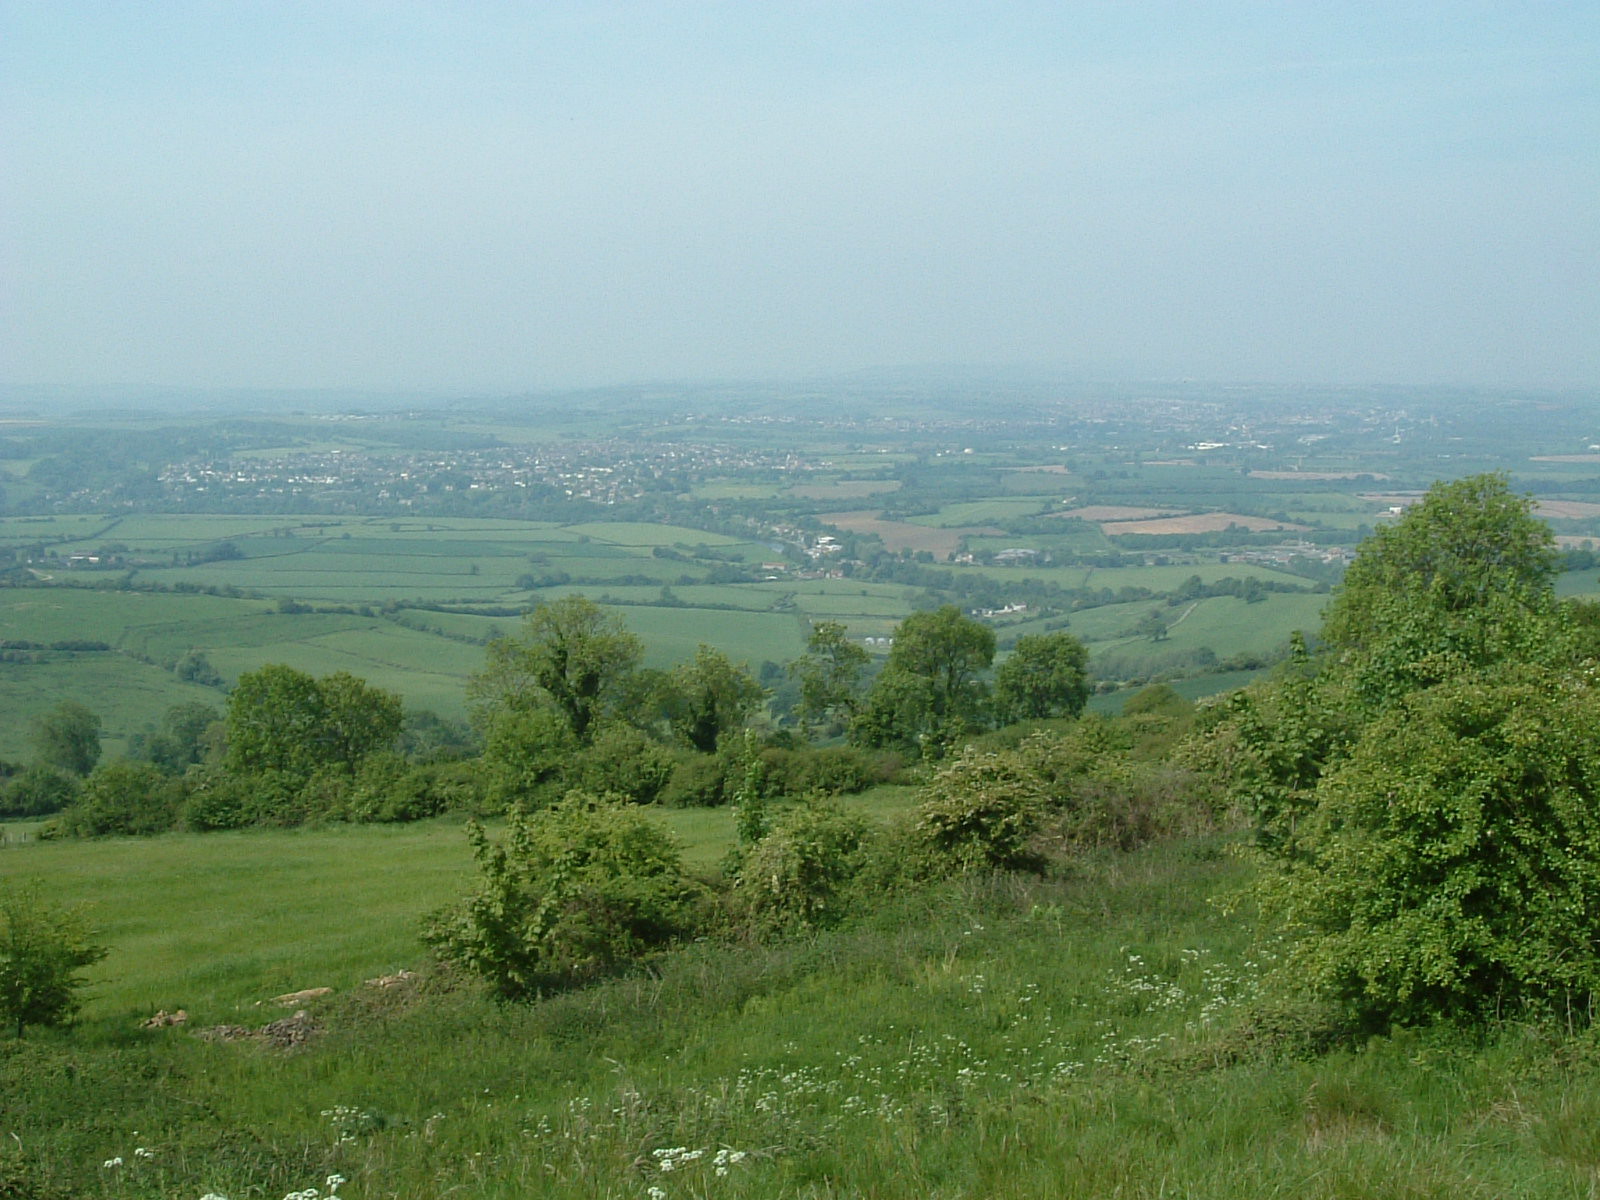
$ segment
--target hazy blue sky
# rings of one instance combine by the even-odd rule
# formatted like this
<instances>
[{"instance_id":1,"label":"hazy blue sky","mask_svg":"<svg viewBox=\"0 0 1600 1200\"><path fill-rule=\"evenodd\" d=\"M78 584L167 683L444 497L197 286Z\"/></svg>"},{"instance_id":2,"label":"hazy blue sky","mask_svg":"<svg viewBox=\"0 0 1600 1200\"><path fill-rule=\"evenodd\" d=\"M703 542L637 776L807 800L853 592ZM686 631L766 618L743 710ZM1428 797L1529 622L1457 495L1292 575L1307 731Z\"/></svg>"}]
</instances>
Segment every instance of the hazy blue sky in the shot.
<instances>
[{"instance_id":1,"label":"hazy blue sky","mask_svg":"<svg viewBox=\"0 0 1600 1200\"><path fill-rule=\"evenodd\" d=\"M1600 385L1600 3L1328 0L892 3L852 0L631 3L301 0L0 0L0 380L12 383L511 390L668 377L753 377L930 363L1077 365L1096 373L1270 380L1583 386Z\"/></svg>"}]
</instances>

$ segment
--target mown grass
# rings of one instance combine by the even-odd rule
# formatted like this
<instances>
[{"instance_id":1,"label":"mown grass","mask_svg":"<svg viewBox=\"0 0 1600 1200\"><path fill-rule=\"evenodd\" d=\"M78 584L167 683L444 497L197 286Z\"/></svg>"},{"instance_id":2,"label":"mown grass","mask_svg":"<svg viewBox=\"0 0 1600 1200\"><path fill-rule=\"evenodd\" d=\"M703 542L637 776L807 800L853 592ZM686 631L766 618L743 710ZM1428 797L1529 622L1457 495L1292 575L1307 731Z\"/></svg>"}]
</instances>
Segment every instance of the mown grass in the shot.
<instances>
[{"instance_id":1,"label":"mown grass","mask_svg":"<svg viewBox=\"0 0 1600 1200\"><path fill-rule=\"evenodd\" d=\"M295 908L211 950L216 976L251 981L274 954L295 965L297 982L334 981L341 991L308 1009L318 1032L300 1048L201 1040L191 1027L139 1031L127 1005L96 999L80 1029L0 1043L0 1155L26 1159L31 1179L80 1197L279 1196L342 1174L345 1197L913 1198L940 1197L1578 1197L1591 1195L1600 1161L1600 1043L1591 1035L1512 1027L1481 1033L1417 1031L1323 1048L1309 1026L1265 1024L1257 995L1270 950L1250 921L1212 903L1248 880L1248 869L1214 838L1083 860L1053 876L976 879L882 900L859 922L832 933L771 945L694 944L632 976L524 1006L499 1006L439 975L383 991L352 983L388 958L342 976L325 959L338 950L322 931L356 925L380 942L406 926L404 876L366 882L361 897L303 878ZM241 873L215 877L212 887L239 907L269 906L286 838L243 834L227 848ZM401 846L430 831L348 831L347 856L407 862ZM170 948L148 940L116 955L181 966ZM106 843L104 862L156 848L159 843ZM238 1023L263 1024L282 1010L256 1010Z\"/></svg>"}]
</instances>

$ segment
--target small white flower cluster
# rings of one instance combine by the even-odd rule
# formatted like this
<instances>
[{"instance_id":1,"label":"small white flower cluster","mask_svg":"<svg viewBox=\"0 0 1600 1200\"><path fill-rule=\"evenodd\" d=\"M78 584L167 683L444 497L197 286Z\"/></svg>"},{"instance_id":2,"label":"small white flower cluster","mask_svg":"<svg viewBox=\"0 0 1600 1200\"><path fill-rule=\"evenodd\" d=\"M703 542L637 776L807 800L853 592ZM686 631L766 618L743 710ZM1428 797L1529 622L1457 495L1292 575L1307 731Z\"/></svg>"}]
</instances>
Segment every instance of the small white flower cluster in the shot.
<instances>
[{"instance_id":1,"label":"small white flower cluster","mask_svg":"<svg viewBox=\"0 0 1600 1200\"><path fill-rule=\"evenodd\" d=\"M355 1141L355 1131L359 1124L361 1116L360 1110L347 1105L338 1105L330 1109L322 1110L320 1115L329 1119L337 1134L337 1142L348 1143Z\"/></svg>"},{"instance_id":2,"label":"small white flower cluster","mask_svg":"<svg viewBox=\"0 0 1600 1200\"><path fill-rule=\"evenodd\" d=\"M325 1181L326 1193L321 1193L315 1186L286 1194L283 1200L338 1200L337 1193L338 1187L345 1183L346 1179L343 1175L335 1173L326 1177Z\"/></svg>"},{"instance_id":3,"label":"small white flower cluster","mask_svg":"<svg viewBox=\"0 0 1600 1200\"><path fill-rule=\"evenodd\" d=\"M681 1146L654 1150L652 1154L657 1161L658 1169L665 1173L676 1171L703 1158L708 1151L699 1148L693 1149ZM718 1150L710 1161L714 1172L719 1177L728 1175L731 1167L743 1162L748 1155L747 1151L723 1148ZM660 1200L656 1195L658 1189L652 1188L649 1194L652 1200Z\"/></svg>"},{"instance_id":4,"label":"small white flower cluster","mask_svg":"<svg viewBox=\"0 0 1600 1200\"><path fill-rule=\"evenodd\" d=\"M125 1161L121 1155L103 1160L102 1169L113 1170L123 1167ZM148 1148L140 1146L133 1151L133 1157L136 1159L153 1160L156 1152Z\"/></svg>"},{"instance_id":5,"label":"small white flower cluster","mask_svg":"<svg viewBox=\"0 0 1600 1200\"><path fill-rule=\"evenodd\" d=\"M702 1149L692 1149L681 1147L657 1149L652 1152L657 1161L658 1168L663 1172L670 1172L700 1159L706 1152Z\"/></svg>"}]
</instances>

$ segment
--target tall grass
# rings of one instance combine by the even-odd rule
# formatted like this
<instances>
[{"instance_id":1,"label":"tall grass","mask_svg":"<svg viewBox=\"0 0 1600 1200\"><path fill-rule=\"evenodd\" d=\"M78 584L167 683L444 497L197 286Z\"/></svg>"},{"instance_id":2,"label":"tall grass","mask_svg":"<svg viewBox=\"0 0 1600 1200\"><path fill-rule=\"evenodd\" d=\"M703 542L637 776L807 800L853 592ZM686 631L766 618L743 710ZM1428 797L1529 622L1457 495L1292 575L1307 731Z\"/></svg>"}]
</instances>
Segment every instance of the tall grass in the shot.
<instances>
[{"instance_id":1,"label":"tall grass","mask_svg":"<svg viewBox=\"0 0 1600 1200\"><path fill-rule=\"evenodd\" d=\"M331 980L340 991L309 1009L319 1032L300 1048L203 1040L189 1028L137 1030L127 1003L100 996L80 1029L0 1044L0 1155L22 1153L32 1180L91 1197L280 1196L341 1173L345 1197L1101 1197L1579 1197L1593 1194L1599 1157L1600 1044L1593 1036L1513 1028L1482 1036L1420 1031L1322 1051L1310 1023L1268 1018L1257 996L1266 954L1251 924L1211 903L1244 883L1248 870L1214 839L1086 860L1054 878L995 876L885 900L867 919L827 935L773 945L694 944L632 976L524 1006L495 1006L472 987L436 974L380 990L335 967L349 925L384 945L404 926L400 911L450 884L414 867L421 848L405 831L348 830L346 859L390 860L393 898L354 906L342 888L303 879L303 904L213 947L215 970L241 981L274 955L293 963L297 981ZM241 835L228 844L234 868L215 883L242 906L296 870L293 837ZM108 843L89 879L111 896L116 856L150 852L174 874L180 856L156 843ZM177 971L149 929L118 955ZM235 1021L257 1026L282 1013L263 1009Z\"/></svg>"}]
</instances>

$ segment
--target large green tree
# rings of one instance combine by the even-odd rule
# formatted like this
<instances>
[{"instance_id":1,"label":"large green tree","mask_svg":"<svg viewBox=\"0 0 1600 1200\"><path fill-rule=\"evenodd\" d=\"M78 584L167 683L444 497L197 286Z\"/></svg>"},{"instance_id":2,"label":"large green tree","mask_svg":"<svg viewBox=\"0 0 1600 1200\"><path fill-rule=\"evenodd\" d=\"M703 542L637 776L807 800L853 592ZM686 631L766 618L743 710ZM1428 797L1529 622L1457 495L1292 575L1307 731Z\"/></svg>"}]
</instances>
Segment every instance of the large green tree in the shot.
<instances>
[{"instance_id":1,"label":"large green tree","mask_svg":"<svg viewBox=\"0 0 1600 1200\"><path fill-rule=\"evenodd\" d=\"M1332 602L1322 633L1324 651L1313 658L1298 641L1296 654L1276 680L1235 697L1219 717L1205 718L1206 743L1195 755L1217 766L1234 800L1257 818L1257 834L1286 854L1294 853L1295 829L1314 802L1314 789L1324 770L1344 753L1367 723L1416 692L1466 675L1520 662L1559 663L1580 652L1582 641L1571 634L1572 612L1554 604L1552 536L1533 512L1530 498L1512 494L1504 475L1490 474L1437 484L1404 515L1363 542Z\"/></svg>"},{"instance_id":2,"label":"large green tree","mask_svg":"<svg viewBox=\"0 0 1600 1200\"><path fill-rule=\"evenodd\" d=\"M1004 724L1031 719L1079 716L1086 705L1090 691L1087 650L1079 640L1064 632L1025 635L1019 638L1010 655L1002 661L995 674L993 702L997 720Z\"/></svg>"},{"instance_id":3,"label":"large green tree","mask_svg":"<svg viewBox=\"0 0 1600 1200\"><path fill-rule=\"evenodd\" d=\"M947 604L936 610L914 613L897 626L887 665L875 681L852 727L852 738L865 745L914 747L938 757L952 741L979 720L988 694L981 677L991 664L997 647L993 630Z\"/></svg>"},{"instance_id":4,"label":"large green tree","mask_svg":"<svg viewBox=\"0 0 1600 1200\"><path fill-rule=\"evenodd\" d=\"M176 773L204 760L209 749L214 727L221 721L221 714L211 705L196 701L189 701L168 707L155 731L135 737L133 756L144 758L166 770Z\"/></svg>"},{"instance_id":5,"label":"large green tree","mask_svg":"<svg viewBox=\"0 0 1600 1200\"><path fill-rule=\"evenodd\" d=\"M1600 756L1592 732L1600 723L1600 695L1593 686L1592 646L1574 632L1574 616L1553 600L1551 534L1500 474L1437 484L1417 506L1362 545L1330 610L1320 660L1301 655L1281 681L1231 705L1224 720L1207 724L1206 741L1230 763L1231 790L1255 812L1265 867L1259 894L1292 933L1287 976L1376 1025L1572 1007L1600 989L1600 954L1592 934L1600 915Z\"/></svg>"},{"instance_id":6,"label":"large green tree","mask_svg":"<svg viewBox=\"0 0 1600 1200\"><path fill-rule=\"evenodd\" d=\"M320 679L282 664L271 664L241 676L228 701L226 715L228 767L246 773L272 771L303 780L322 767L355 768L367 755L391 745L399 735L403 720L403 704L396 694L372 686L344 671Z\"/></svg>"},{"instance_id":7,"label":"large green tree","mask_svg":"<svg viewBox=\"0 0 1600 1200\"><path fill-rule=\"evenodd\" d=\"M32 742L38 761L80 776L87 776L98 761L101 753L101 721L98 715L84 705L75 701L65 701L33 719L31 730Z\"/></svg>"},{"instance_id":8,"label":"large green tree","mask_svg":"<svg viewBox=\"0 0 1600 1200\"><path fill-rule=\"evenodd\" d=\"M805 655L790 664L788 671L800 681L801 695L799 710L803 720L818 724L834 721L847 722L857 709L860 698L861 680L871 659L865 648L850 640L845 624L837 621L819 621L812 626Z\"/></svg>"},{"instance_id":9,"label":"large green tree","mask_svg":"<svg viewBox=\"0 0 1600 1200\"><path fill-rule=\"evenodd\" d=\"M1350 671L1361 701L1377 708L1399 700L1410 692L1498 662L1538 658L1552 647L1550 617L1554 609L1553 581L1557 566L1552 533L1533 513L1532 497L1513 494L1504 474L1484 474L1432 486L1422 500L1362 544L1330 606L1321 635Z\"/></svg>"},{"instance_id":10,"label":"large green tree","mask_svg":"<svg viewBox=\"0 0 1600 1200\"><path fill-rule=\"evenodd\" d=\"M643 655L641 639L626 630L619 619L582 595L573 595L539 606L525 618L521 632L489 643L485 668L469 681L469 694L481 721L489 721L498 710L525 712L540 706L553 706L579 742L587 743L599 721L619 703Z\"/></svg>"},{"instance_id":11,"label":"large green tree","mask_svg":"<svg viewBox=\"0 0 1600 1200\"><path fill-rule=\"evenodd\" d=\"M669 723L674 733L692 748L707 753L713 752L723 737L742 728L761 705L765 692L744 667L732 663L727 656L707 645L701 643L693 660L681 664L671 672L668 683L667 711Z\"/></svg>"}]
</instances>

